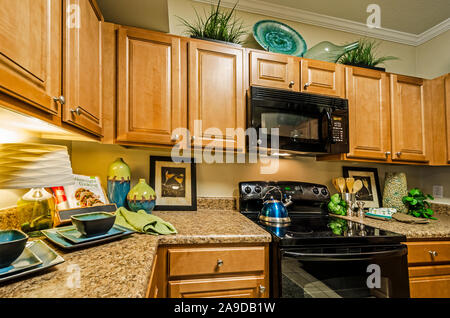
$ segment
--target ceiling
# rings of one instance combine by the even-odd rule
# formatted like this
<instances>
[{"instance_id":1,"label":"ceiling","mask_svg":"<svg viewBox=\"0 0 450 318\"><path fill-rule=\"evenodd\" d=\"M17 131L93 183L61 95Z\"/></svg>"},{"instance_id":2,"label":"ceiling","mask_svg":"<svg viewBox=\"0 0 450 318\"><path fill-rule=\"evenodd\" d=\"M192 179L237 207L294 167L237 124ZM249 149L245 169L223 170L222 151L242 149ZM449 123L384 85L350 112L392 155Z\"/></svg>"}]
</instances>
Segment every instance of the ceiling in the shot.
<instances>
[{"instance_id":1,"label":"ceiling","mask_svg":"<svg viewBox=\"0 0 450 318\"><path fill-rule=\"evenodd\" d=\"M367 17L371 14L366 12L366 9L369 4L378 4L381 9L381 27L414 34L418 35L437 25L450 17L450 0L349 0L317 0L313 1L307 0L279 0L275 1L261 0L256 0L259 2L266 2L303 10L334 17L362 23L366 23Z\"/></svg>"},{"instance_id":2,"label":"ceiling","mask_svg":"<svg viewBox=\"0 0 450 318\"><path fill-rule=\"evenodd\" d=\"M167 0L97 0L99 6L104 17L105 21L119 24L149 29L164 32L169 32L169 26L168 7Z\"/></svg>"}]
</instances>

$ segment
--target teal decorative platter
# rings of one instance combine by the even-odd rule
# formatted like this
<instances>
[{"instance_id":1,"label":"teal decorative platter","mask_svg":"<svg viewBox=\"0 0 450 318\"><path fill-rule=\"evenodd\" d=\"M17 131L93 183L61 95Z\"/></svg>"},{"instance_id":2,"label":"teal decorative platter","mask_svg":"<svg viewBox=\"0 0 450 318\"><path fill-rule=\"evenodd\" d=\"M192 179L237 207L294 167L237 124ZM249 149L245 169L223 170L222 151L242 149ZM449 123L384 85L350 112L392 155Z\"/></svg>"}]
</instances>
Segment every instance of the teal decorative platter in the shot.
<instances>
[{"instance_id":1,"label":"teal decorative platter","mask_svg":"<svg viewBox=\"0 0 450 318\"><path fill-rule=\"evenodd\" d=\"M271 20L261 20L254 25L253 30L253 35L257 42L266 50L270 52L281 53L301 57L307 51L307 47L306 43L300 34L289 26L283 23Z\"/></svg>"},{"instance_id":2,"label":"teal decorative platter","mask_svg":"<svg viewBox=\"0 0 450 318\"><path fill-rule=\"evenodd\" d=\"M8 275L36 267L42 264L43 263L30 249L26 248L25 248L21 255L10 265L6 267L2 268L0 268L0 277Z\"/></svg>"},{"instance_id":3,"label":"teal decorative platter","mask_svg":"<svg viewBox=\"0 0 450 318\"><path fill-rule=\"evenodd\" d=\"M75 228L71 226L67 227L65 227L58 230L57 231L58 234L75 244L86 242L93 241L103 238L112 236L120 234L124 232L124 230L115 226L112 227L107 233L99 235L86 237Z\"/></svg>"}]
</instances>

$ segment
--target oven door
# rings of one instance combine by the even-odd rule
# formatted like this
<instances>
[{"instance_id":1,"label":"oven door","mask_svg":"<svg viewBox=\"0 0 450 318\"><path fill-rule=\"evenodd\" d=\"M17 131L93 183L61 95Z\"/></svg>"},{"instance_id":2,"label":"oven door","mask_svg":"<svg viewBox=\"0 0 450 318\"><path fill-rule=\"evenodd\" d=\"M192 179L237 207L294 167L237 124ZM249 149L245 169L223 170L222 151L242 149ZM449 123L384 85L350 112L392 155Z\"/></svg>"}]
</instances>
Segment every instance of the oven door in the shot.
<instances>
[{"instance_id":1,"label":"oven door","mask_svg":"<svg viewBox=\"0 0 450 318\"><path fill-rule=\"evenodd\" d=\"M367 297L390 298L409 297L409 284L407 264L407 246L399 244L394 246L331 247L294 248L281 251L281 275L280 279L281 297L292 298L363 298Z\"/></svg>"}]
</instances>

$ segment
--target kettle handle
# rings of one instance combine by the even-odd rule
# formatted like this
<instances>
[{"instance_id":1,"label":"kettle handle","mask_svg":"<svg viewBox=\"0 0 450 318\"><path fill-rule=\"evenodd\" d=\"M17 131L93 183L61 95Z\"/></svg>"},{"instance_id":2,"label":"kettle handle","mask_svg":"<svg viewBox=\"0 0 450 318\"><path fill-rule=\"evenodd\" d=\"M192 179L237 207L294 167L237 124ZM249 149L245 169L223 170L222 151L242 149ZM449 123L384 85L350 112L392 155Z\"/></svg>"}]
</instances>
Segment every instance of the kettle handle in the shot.
<instances>
[{"instance_id":1,"label":"kettle handle","mask_svg":"<svg viewBox=\"0 0 450 318\"><path fill-rule=\"evenodd\" d=\"M263 201L265 200L267 195L273 190L277 190L280 194L281 198L280 198L282 201L282 197L283 195L280 189L279 188L279 187L274 186L270 186L266 192L262 199Z\"/></svg>"}]
</instances>

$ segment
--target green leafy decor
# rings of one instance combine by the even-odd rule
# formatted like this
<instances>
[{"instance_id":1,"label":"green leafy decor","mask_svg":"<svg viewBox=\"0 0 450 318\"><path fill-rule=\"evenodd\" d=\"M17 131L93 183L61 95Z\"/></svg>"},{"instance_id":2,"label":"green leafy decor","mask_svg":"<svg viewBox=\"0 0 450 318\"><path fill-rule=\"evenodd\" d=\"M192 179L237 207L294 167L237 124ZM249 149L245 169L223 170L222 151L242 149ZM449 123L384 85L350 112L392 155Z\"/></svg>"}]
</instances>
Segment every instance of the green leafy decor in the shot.
<instances>
[{"instance_id":1,"label":"green leafy decor","mask_svg":"<svg viewBox=\"0 0 450 318\"><path fill-rule=\"evenodd\" d=\"M391 56L377 57L375 52L380 42L365 39L361 39L359 42L359 46L355 49L347 52L340 58L338 62L342 64L355 66L362 67L366 67L373 68L389 60L398 60L398 57Z\"/></svg>"},{"instance_id":2,"label":"green leafy decor","mask_svg":"<svg viewBox=\"0 0 450 318\"><path fill-rule=\"evenodd\" d=\"M204 38L240 44L242 43L240 39L246 33L242 21L235 16L235 10L238 2L234 5L232 9L228 11L220 9L221 1L219 0L216 7L212 5L209 12L204 11L204 15L203 17L194 9L196 14L197 20L196 22L192 23L183 18L179 17L179 19L187 29L185 34L195 38Z\"/></svg>"},{"instance_id":3,"label":"green leafy decor","mask_svg":"<svg viewBox=\"0 0 450 318\"><path fill-rule=\"evenodd\" d=\"M414 188L409 191L407 196L404 196L402 199L403 203L408 207L408 214L415 216L414 217L422 218L437 219L431 216L435 213L430 207L431 205L426 199L434 200L433 196L429 195L430 194L425 195L420 189Z\"/></svg>"}]
</instances>

